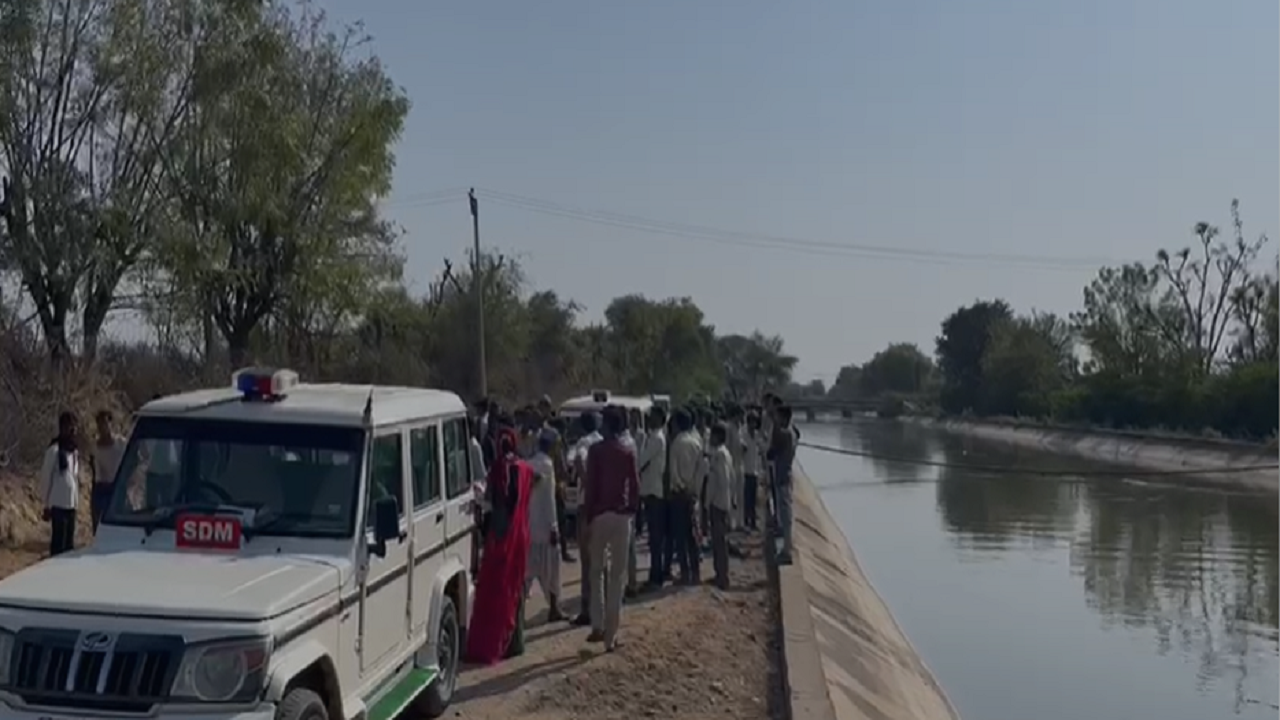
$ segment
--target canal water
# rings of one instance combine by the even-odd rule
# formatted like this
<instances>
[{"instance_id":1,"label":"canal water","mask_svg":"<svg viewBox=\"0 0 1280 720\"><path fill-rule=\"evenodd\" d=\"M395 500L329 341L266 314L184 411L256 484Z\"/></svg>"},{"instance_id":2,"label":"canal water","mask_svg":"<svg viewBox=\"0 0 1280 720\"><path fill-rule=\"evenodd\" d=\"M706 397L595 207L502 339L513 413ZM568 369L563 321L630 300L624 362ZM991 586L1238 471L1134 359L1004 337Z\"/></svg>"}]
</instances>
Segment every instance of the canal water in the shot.
<instances>
[{"instance_id":1,"label":"canal water","mask_svg":"<svg viewBox=\"0 0 1280 720\"><path fill-rule=\"evenodd\" d=\"M1128 479L1079 460L980 441L917 426L869 419L849 423L802 425L803 441L895 460L858 457L805 448L798 458L852 545L863 568L965 720L1129 720L1154 717L1162 720L1275 719L1280 661L1277 498ZM991 465L1080 473L1049 477L989 470Z\"/></svg>"}]
</instances>

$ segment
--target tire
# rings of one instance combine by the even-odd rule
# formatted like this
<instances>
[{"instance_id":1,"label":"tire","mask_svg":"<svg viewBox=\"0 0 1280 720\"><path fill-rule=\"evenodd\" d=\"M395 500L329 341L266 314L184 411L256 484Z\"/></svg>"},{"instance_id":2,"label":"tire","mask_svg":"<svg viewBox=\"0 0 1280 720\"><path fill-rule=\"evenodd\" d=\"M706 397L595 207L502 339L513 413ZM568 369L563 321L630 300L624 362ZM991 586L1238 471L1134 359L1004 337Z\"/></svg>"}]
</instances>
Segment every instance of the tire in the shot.
<instances>
[{"instance_id":1,"label":"tire","mask_svg":"<svg viewBox=\"0 0 1280 720\"><path fill-rule=\"evenodd\" d=\"M434 681L415 699L415 710L429 718L436 718L442 716L448 708L455 690L459 672L463 633L460 625L458 612L452 598L447 595L442 600L440 621L436 633L437 663L439 673Z\"/></svg>"},{"instance_id":2,"label":"tire","mask_svg":"<svg viewBox=\"0 0 1280 720\"><path fill-rule=\"evenodd\" d=\"M329 720L327 707L322 697L314 691L305 687L295 687L287 693L282 701L278 704L275 714L275 720Z\"/></svg>"}]
</instances>

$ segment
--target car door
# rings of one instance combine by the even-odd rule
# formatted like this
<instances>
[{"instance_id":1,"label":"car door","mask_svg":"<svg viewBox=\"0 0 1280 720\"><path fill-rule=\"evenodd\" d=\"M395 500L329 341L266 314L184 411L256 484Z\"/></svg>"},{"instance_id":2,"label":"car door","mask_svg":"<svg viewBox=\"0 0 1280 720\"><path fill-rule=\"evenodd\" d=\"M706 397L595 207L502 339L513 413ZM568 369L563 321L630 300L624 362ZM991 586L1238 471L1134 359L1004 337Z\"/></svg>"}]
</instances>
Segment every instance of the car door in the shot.
<instances>
[{"instance_id":1,"label":"car door","mask_svg":"<svg viewBox=\"0 0 1280 720\"><path fill-rule=\"evenodd\" d=\"M469 431L465 416L444 421L442 428L442 436L445 479L446 522L445 557L456 557L466 568L472 565L470 536L474 526L472 482L472 473L470 468Z\"/></svg>"},{"instance_id":2,"label":"car door","mask_svg":"<svg viewBox=\"0 0 1280 720\"><path fill-rule=\"evenodd\" d=\"M381 431L375 437L371 447L369 501L366 505L366 541L372 542L373 502L382 497L394 497L400 510L401 538L388 541L385 557L368 556L369 565L362 590L361 618L362 640L360 645L361 675L366 678L397 656L407 645L408 630L410 539L405 511L408 486L408 451L402 430Z\"/></svg>"},{"instance_id":3,"label":"car door","mask_svg":"<svg viewBox=\"0 0 1280 720\"><path fill-rule=\"evenodd\" d=\"M424 635L431 599L431 595L446 537L446 510L444 500L440 427L434 423L428 426L409 429L410 464L413 494L413 516L414 556L410 610L410 632L415 638Z\"/></svg>"}]
</instances>

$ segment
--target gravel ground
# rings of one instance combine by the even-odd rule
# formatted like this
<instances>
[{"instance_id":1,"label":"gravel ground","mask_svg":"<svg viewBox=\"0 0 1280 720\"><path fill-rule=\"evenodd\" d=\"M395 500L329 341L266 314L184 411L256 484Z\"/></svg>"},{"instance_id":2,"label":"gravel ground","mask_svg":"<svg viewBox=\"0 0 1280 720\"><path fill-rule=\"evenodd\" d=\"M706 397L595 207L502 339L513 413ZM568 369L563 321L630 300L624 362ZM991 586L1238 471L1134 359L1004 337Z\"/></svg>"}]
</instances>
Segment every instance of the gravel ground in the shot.
<instances>
[{"instance_id":1,"label":"gravel ground","mask_svg":"<svg viewBox=\"0 0 1280 720\"><path fill-rule=\"evenodd\" d=\"M731 587L724 592L705 585L695 588L671 588L627 604L623 611L619 650L612 654L585 642L588 629L545 623L545 607L539 598L529 603L530 620L525 655L491 667L464 670L449 716L474 720L503 720L520 717L536 720L603 720L650 717L672 719L730 718L749 720L782 717L783 693L776 666L779 656L776 605L760 550L759 536L734 539L742 557L731 560ZM575 563L562 566L568 608L577 608L579 566ZM712 575L708 562L703 569L704 579Z\"/></svg>"}]
</instances>

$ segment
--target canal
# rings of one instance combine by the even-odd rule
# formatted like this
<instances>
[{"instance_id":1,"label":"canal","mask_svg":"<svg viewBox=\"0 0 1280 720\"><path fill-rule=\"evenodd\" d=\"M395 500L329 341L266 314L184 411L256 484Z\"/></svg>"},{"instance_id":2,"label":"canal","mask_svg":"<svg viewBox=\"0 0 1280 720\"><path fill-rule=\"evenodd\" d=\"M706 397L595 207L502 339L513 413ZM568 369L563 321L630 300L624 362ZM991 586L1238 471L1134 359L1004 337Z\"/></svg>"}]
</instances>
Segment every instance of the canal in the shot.
<instances>
[{"instance_id":1,"label":"canal","mask_svg":"<svg viewBox=\"0 0 1280 720\"><path fill-rule=\"evenodd\" d=\"M896 460L852 456L805 448L798 458L852 545L861 565L966 720L1133 720L1275 719L1280 661L1277 498L1102 476L1097 464L975 440L917 426L867 419L852 422L802 425L803 441ZM1044 476L962 469L960 464L1048 469L1080 475ZM930 466L902 459L958 466Z\"/></svg>"}]
</instances>

